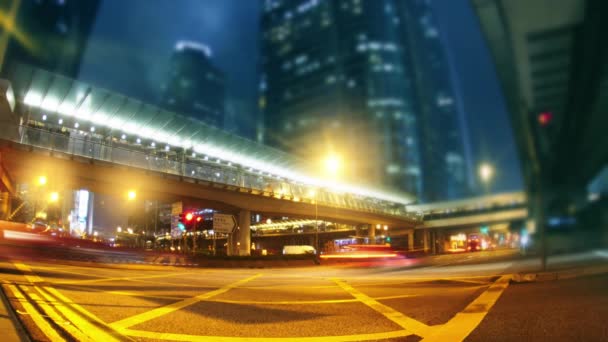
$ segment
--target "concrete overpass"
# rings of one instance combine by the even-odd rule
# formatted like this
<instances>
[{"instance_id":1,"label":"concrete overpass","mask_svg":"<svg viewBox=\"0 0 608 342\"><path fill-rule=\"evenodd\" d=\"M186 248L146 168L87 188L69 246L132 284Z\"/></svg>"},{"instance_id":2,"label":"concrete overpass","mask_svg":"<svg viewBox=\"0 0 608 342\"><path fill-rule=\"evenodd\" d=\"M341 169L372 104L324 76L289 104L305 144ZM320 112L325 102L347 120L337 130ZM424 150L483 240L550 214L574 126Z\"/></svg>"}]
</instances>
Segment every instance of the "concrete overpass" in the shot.
<instances>
[{"instance_id":1,"label":"concrete overpass","mask_svg":"<svg viewBox=\"0 0 608 342\"><path fill-rule=\"evenodd\" d=\"M528 217L527 202L526 196L524 192L510 192L477 197L459 200L407 206L408 211L415 213L423 219L423 224L417 228L444 228L476 226L497 223L510 222L516 220L522 220Z\"/></svg>"},{"instance_id":2,"label":"concrete overpass","mask_svg":"<svg viewBox=\"0 0 608 342\"><path fill-rule=\"evenodd\" d=\"M239 243L248 247L251 212L308 218L316 216L320 219L351 224L384 225L406 228L419 224L418 217L406 211L405 205L414 201L414 197L356 185L332 182L311 176L304 162L284 153L229 134L194 120L82 83L44 71L21 66L11 72L10 82L3 81L4 89L0 98L0 154L3 167L17 183L27 183L44 173L56 189L74 189L85 188L95 192L122 194L131 189L137 190L140 198L183 200L239 215ZM374 229L368 229L373 236Z\"/></svg>"}]
</instances>

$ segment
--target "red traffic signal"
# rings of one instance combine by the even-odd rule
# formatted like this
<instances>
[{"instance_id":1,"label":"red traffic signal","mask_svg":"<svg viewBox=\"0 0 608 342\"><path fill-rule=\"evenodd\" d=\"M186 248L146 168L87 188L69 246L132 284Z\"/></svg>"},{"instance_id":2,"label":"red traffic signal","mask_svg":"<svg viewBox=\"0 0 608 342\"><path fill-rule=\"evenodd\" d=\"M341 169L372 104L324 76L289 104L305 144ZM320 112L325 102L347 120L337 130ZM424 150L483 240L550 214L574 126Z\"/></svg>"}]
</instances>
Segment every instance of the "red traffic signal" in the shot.
<instances>
[{"instance_id":1,"label":"red traffic signal","mask_svg":"<svg viewBox=\"0 0 608 342\"><path fill-rule=\"evenodd\" d=\"M550 112L543 112L538 115L538 120L541 126L545 126L551 122L553 118L553 114Z\"/></svg>"},{"instance_id":2,"label":"red traffic signal","mask_svg":"<svg viewBox=\"0 0 608 342\"><path fill-rule=\"evenodd\" d=\"M191 213L187 213L185 216L186 221L191 221L193 217L193 214Z\"/></svg>"}]
</instances>

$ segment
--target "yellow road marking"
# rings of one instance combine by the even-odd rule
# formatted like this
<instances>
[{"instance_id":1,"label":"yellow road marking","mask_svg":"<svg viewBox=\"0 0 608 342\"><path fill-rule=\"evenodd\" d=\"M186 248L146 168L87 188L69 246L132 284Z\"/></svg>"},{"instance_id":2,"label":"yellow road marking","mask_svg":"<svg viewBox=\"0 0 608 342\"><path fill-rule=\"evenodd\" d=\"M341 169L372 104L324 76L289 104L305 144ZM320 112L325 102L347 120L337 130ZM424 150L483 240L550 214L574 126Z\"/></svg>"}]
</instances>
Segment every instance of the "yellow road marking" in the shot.
<instances>
[{"instance_id":1,"label":"yellow road marking","mask_svg":"<svg viewBox=\"0 0 608 342\"><path fill-rule=\"evenodd\" d=\"M359 291L354 288L342 280L335 278L331 279L339 286L358 300L372 309L378 312L390 320L394 322L406 330L420 336L427 336L431 331L431 327L421 322L406 316L400 312L395 310L392 308L383 304Z\"/></svg>"},{"instance_id":2,"label":"yellow road marking","mask_svg":"<svg viewBox=\"0 0 608 342\"><path fill-rule=\"evenodd\" d=\"M61 267L53 267L39 266L29 265L29 267L33 269L37 269L47 271L51 271L70 274L79 275L90 277L101 278L107 278L107 276L105 276L94 274L81 272L77 272L72 270L66 270Z\"/></svg>"},{"instance_id":3,"label":"yellow road marking","mask_svg":"<svg viewBox=\"0 0 608 342\"><path fill-rule=\"evenodd\" d=\"M89 337L85 335L68 321L61 317L59 313L50 305L45 301L40 298L35 292L31 292L21 284L20 289L30 297L33 301L37 303L44 313L51 319L79 341L92 341Z\"/></svg>"},{"instance_id":4,"label":"yellow road marking","mask_svg":"<svg viewBox=\"0 0 608 342\"><path fill-rule=\"evenodd\" d=\"M186 272L182 273L160 274L143 276L129 277L117 277L105 278L95 279L79 280L63 281L53 282L56 284L86 284L91 283L111 281L122 280L128 280L126 281L145 279L159 278L170 277L174 277L182 275L190 274L193 272Z\"/></svg>"},{"instance_id":5,"label":"yellow road marking","mask_svg":"<svg viewBox=\"0 0 608 342\"><path fill-rule=\"evenodd\" d=\"M33 273L30 267L24 264L20 263L13 263L16 268L20 271L24 273L25 273L25 278L31 283L38 283L43 282L43 279Z\"/></svg>"},{"instance_id":6,"label":"yellow road marking","mask_svg":"<svg viewBox=\"0 0 608 342\"><path fill-rule=\"evenodd\" d=\"M184 298L182 297L163 296L153 295L149 295L141 293L125 291L98 291L101 292L106 293L114 295L130 296L134 297L155 298L162 299L181 300Z\"/></svg>"},{"instance_id":7,"label":"yellow road marking","mask_svg":"<svg viewBox=\"0 0 608 342\"><path fill-rule=\"evenodd\" d=\"M198 296L189 298L161 307L121 320L110 324L110 326L122 332L125 329L130 327L159 317L175 311L217 295L221 294L261 276L263 274L257 274L224 286L220 288L203 294Z\"/></svg>"},{"instance_id":8,"label":"yellow road marking","mask_svg":"<svg viewBox=\"0 0 608 342\"><path fill-rule=\"evenodd\" d=\"M17 288L16 286L12 285L5 285L13 294L19 301L28 315L30 316L36 325L48 339L52 342L61 341L65 341L58 333L39 313Z\"/></svg>"},{"instance_id":9,"label":"yellow road marking","mask_svg":"<svg viewBox=\"0 0 608 342\"><path fill-rule=\"evenodd\" d=\"M45 281L34 273L28 265L20 263L14 263L15 267L23 272L32 274L25 277L32 283L34 288L49 302L76 327L85 334L94 340L113 341L121 341L113 335L119 335L116 331L94 315L75 303L53 288L49 286L36 286L36 283L41 283ZM74 311L78 311L97 324L93 324ZM98 326L106 327L111 332L106 332ZM59 301L55 299L56 297Z\"/></svg>"},{"instance_id":10,"label":"yellow road marking","mask_svg":"<svg viewBox=\"0 0 608 342\"><path fill-rule=\"evenodd\" d=\"M313 300L303 301L246 301L236 300L214 299L204 300L210 302L217 302L235 304L260 305L293 305L316 304L329 304L350 303L360 301L354 298L350 298L348 299ZM402 295L385 296L374 298L377 300L394 299L412 297L416 297L420 295L404 294Z\"/></svg>"},{"instance_id":11,"label":"yellow road marking","mask_svg":"<svg viewBox=\"0 0 608 342\"><path fill-rule=\"evenodd\" d=\"M478 297L472 302L461 312L457 314L449 321L431 335L422 341L463 341L481 322L489 311L493 306L504 291L509 286L510 275L505 275L500 278Z\"/></svg>"},{"instance_id":12,"label":"yellow road marking","mask_svg":"<svg viewBox=\"0 0 608 342\"><path fill-rule=\"evenodd\" d=\"M206 342L328 342L351 341L364 341L388 339L408 336L412 334L411 331L403 330L375 333L352 335L331 336L311 337L234 337L208 336L168 333L155 332L138 330L124 329L122 333L128 336L139 337L162 340L179 341Z\"/></svg>"},{"instance_id":13,"label":"yellow road marking","mask_svg":"<svg viewBox=\"0 0 608 342\"><path fill-rule=\"evenodd\" d=\"M52 297L46 290L48 287L37 288L40 293L45 297L48 302L53 302L54 307L81 331L94 341L121 341L117 338L112 334L101 329L95 324L92 323L85 319L68 306Z\"/></svg>"}]
</instances>

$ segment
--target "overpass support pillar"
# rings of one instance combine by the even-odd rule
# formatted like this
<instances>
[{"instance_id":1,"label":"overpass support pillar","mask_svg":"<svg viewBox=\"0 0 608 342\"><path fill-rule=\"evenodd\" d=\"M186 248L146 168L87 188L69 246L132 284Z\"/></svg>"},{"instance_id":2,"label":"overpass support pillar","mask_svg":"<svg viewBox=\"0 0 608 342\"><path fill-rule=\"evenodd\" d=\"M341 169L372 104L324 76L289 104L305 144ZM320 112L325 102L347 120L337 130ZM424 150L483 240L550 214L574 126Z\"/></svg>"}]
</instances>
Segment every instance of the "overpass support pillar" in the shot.
<instances>
[{"instance_id":1,"label":"overpass support pillar","mask_svg":"<svg viewBox=\"0 0 608 342\"><path fill-rule=\"evenodd\" d=\"M375 244L376 238L376 228L374 224L369 224L368 233L369 244Z\"/></svg>"},{"instance_id":2,"label":"overpass support pillar","mask_svg":"<svg viewBox=\"0 0 608 342\"><path fill-rule=\"evenodd\" d=\"M248 210L241 210L239 213L238 223L239 221L238 238L238 243L237 250L238 255L243 256L249 256L251 253L251 235L250 231L251 219L251 212Z\"/></svg>"},{"instance_id":3,"label":"overpass support pillar","mask_svg":"<svg viewBox=\"0 0 608 342\"><path fill-rule=\"evenodd\" d=\"M423 233L423 242L424 252L427 253L430 251L431 245L431 236L429 229L425 229Z\"/></svg>"},{"instance_id":4,"label":"overpass support pillar","mask_svg":"<svg viewBox=\"0 0 608 342\"><path fill-rule=\"evenodd\" d=\"M0 192L0 220L7 220L9 217L11 213L11 207L10 194L7 192Z\"/></svg>"},{"instance_id":5,"label":"overpass support pillar","mask_svg":"<svg viewBox=\"0 0 608 342\"><path fill-rule=\"evenodd\" d=\"M408 240L408 251L412 251L414 248L414 229L410 229L407 234Z\"/></svg>"}]
</instances>

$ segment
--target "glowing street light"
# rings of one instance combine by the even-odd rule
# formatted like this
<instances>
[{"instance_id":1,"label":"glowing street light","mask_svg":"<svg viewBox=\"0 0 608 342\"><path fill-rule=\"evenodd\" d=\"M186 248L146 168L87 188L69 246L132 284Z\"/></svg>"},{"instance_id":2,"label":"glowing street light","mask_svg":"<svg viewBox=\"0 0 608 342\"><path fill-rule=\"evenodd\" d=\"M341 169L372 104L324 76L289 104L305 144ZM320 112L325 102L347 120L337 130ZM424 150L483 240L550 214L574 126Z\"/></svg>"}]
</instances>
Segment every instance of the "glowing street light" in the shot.
<instances>
[{"instance_id":1,"label":"glowing street light","mask_svg":"<svg viewBox=\"0 0 608 342\"><path fill-rule=\"evenodd\" d=\"M57 192L51 192L49 196L49 201L52 202L57 202L59 198L59 193Z\"/></svg>"},{"instance_id":2,"label":"glowing street light","mask_svg":"<svg viewBox=\"0 0 608 342\"><path fill-rule=\"evenodd\" d=\"M127 195L129 200L134 200L137 196L137 195L136 191L132 190L130 190Z\"/></svg>"},{"instance_id":3,"label":"glowing street light","mask_svg":"<svg viewBox=\"0 0 608 342\"><path fill-rule=\"evenodd\" d=\"M490 181L494 174L494 168L490 165L486 163L484 163L480 165L479 170L479 175L481 179L484 183L488 183Z\"/></svg>"},{"instance_id":4,"label":"glowing street light","mask_svg":"<svg viewBox=\"0 0 608 342\"><path fill-rule=\"evenodd\" d=\"M120 227L121 226L117 227L117 232L120 233L122 232L122 228Z\"/></svg>"},{"instance_id":5,"label":"glowing street light","mask_svg":"<svg viewBox=\"0 0 608 342\"><path fill-rule=\"evenodd\" d=\"M308 197L313 199L316 198L316 193L315 189L310 189L308 192Z\"/></svg>"},{"instance_id":6,"label":"glowing street light","mask_svg":"<svg viewBox=\"0 0 608 342\"><path fill-rule=\"evenodd\" d=\"M334 154L327 156L324 162L325 170L325 171L328 176L335 177L337 176L342 168L342 161L340 157Z\"/></svg>"},{"instance_id":7,"label":"glowing street light","mask_svg":"<svg viewBox=\"0 0 608 342\"><path fill-rule=\"evenodd\" d=\"M43 186L47 184L47 177L45 176L40 176L38 179L38 185Z\"/></svg>"}]
</instances>

